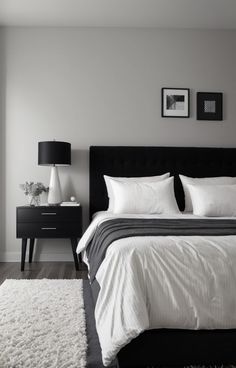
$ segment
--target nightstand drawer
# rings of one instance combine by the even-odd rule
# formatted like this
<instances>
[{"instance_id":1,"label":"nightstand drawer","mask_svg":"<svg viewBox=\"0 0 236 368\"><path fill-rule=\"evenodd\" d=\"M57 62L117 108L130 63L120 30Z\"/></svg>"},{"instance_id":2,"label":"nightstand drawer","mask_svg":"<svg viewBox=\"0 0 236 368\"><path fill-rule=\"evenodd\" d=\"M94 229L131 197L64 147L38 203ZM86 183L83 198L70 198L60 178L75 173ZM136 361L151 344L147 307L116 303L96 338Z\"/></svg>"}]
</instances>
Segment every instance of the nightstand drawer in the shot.
<instances>
[{"instance_id":1,"label":"nightstand drawer","mask_svg":"<svg viewBox=\"0 0 236 368\"><path fill-rule=\"evenodd\" d=\"M59 222L52 222L30 223L26 223L22 222L17 224L17 238L64 238L81 237L82 231L81 226L81 222L69 222L65 223Z\"/></svg>"},{"instance_id":2,"label":"nightstand drawer","mask_svg":"<svg viewBox=\"0 0 236 368\"><path fill-rule=\"evenodd\" d=\"M17 207L17 222L23 223L25 222L29 223L38 222L74 222L78 221L78 224L81 220L81 215L82 211L80 206L73 207L34 207L33 209L29 207Z\"/></svg>"}]
</instances>

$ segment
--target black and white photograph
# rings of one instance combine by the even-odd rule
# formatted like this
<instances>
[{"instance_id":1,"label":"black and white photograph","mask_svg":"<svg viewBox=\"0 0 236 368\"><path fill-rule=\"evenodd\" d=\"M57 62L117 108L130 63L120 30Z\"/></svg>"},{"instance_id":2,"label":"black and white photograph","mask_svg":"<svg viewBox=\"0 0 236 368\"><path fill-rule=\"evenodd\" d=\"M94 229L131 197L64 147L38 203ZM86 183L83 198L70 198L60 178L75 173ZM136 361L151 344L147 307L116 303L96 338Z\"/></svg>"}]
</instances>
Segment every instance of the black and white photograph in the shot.
<instances>
[{"instance_id":1,"label":"black and white photograph","mask_svg":"<svg viewBox=\"0 0 236 368\"><path fill-rule=\"evenodd\" d=\"M174 117L185 118L189 117L189 108L190 90L187 88L162 88L162 117Z\"/></svg>"},{"instance_id":2,"label":"black and white photograph","mask_svg":"<svg viewBox=\"0 0 236 368\"><path fill-rule=\"evenodd\" d=\"M0 0L0 368L236 368L236 14L236 0ZM223 123L213 121L225 118Z\"/></svg>"},{"instance_id":3,"label":"black and white photograph","mask_svg":"<svg viewBox=\"0 0 236 368\"><path fill-rule=\"evenodd\" d=\"M197 120L205 120L222 121L223 119L223 93L219 92L198 92L197 95Z\"/></svg>"}]
</instances>

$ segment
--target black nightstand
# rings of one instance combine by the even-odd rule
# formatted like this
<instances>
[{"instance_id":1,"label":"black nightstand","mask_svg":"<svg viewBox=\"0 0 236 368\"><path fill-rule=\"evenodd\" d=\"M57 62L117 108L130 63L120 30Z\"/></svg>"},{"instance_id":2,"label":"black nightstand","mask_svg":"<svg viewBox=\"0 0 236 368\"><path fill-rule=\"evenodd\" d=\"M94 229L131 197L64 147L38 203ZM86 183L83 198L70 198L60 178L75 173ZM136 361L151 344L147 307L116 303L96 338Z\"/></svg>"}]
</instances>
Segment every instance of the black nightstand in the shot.
<instances>
[{"instance_id":1,"label":"black nightstand","mask_svg":"<svg viewBox=\"0 0 236 368\"><path fill-rule=\"evenodd\" d=\"M43 206L35 207L21 206L17 208L17 238L22 238L21 270L24 271L25 258L27 246L27 240L30 239L29 260L30 264L32 261L35 238L69 238L71 241L72 251L76 270L79 270L79 265L76 250L78 240L82 235L82 210L81 206L66 206L68 207L60 206L55 207Z\"/></svg>"}]
</instances>

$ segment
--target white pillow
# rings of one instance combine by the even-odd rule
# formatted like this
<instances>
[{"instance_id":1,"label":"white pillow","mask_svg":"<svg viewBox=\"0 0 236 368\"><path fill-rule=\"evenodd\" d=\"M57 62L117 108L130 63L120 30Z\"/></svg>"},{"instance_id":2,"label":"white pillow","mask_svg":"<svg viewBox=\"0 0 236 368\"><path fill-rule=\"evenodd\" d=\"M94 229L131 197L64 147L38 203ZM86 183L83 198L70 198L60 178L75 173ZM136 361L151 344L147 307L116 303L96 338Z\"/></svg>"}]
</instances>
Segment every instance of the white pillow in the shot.
<instances>
[{"instance_id":1,"label":"white pillow","mask_svg":"<svg viewBox=\"0 0 236 368\"><path fill-rule=\"evenodd\" d=\"M193 185L225 185L236 184L236 178L232 177L216 177L196 178L188 177L183 175L179 175L180 178L182 183L185 196L185 212L192 212L193 210L192 203L188 187L188 184Z\"/></svg>"},{"instance_id":2,"label":"white pillow","mask_svg":"<svg viewBox=\"0 0 236 368\"><path fill-rule=\"evenodd\" d=\"M111 211L112 213L114 206L114 197L112 189L112 187L110 184L110 180L115 180L121 182L138 182L136 183L143 182L157 182L162 181L170 176L170 173L168 173L161 175L157 176L143 177L112 177L105 175L104 174L104 179L106 184L107 192L109 198L109 202L108 211Z\"/></svg>"},{"instance_id":3,"label":"white pillow","mask_svg":"<svg viewBox=\"0 0 236 368\"><path fill-rule=\"evenodd\" d=\"M231 216L236 216L236 185L187 185L191 198L193 206L193 211L194 215L203 216L214 216L218 217Z\"/></svg>"},{"instance_id":4,"label":"white pillow","mask_svg":"<svg viewBox=\"0 0 236 368\"><path fill-rule=\"evenodd\" d=\"M163 181L155 182L121 182L111 179L110 183L112 187L114 198L114 204L113 213L118 214L126 213L135 214L178 214L179 210L175 199L173 182L174 184L174 178L172 177Z\"/></svg>"}]
</instances>

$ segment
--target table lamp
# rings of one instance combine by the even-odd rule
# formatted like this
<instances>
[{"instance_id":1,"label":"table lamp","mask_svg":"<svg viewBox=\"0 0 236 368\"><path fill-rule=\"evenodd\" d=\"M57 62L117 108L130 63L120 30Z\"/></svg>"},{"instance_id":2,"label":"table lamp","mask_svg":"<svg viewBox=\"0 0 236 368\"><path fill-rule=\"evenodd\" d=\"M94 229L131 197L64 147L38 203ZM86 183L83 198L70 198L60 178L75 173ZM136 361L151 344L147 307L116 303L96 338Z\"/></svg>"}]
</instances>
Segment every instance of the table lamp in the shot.
<instances>
[{"instance_id":1,"label":"table lamp","mask_svg":"<svg viewBox=\"0 0 236 368\"><path fill-rule=\"evenodd\" d=\"M71 144L66 142L52 141L47 141L43 142L38 142L38 165L47 165L51 166L51 172L49 188L48 199L48 204L53 206L58 205L62 202L62 198L60 182L58 173L57 166L67 166L71 164Z\"/></svg>"}]
</instances>

